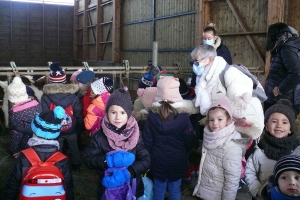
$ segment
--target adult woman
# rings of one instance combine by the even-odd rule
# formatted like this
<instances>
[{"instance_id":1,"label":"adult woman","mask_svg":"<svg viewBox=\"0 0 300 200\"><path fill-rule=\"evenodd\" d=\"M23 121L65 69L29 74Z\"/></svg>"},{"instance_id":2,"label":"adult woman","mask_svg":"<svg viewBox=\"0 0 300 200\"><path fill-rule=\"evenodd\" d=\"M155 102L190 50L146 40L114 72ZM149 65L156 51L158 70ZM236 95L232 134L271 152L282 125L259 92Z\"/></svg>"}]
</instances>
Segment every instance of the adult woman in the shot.
<instances>
[{"instance_id":1,"label":"adult woman","mask_svg":"<svg viewBox=\"0 0 300 200\"><path fill-rule=\"evenodd\" d=\"M217 55L218 56L223 57L226 62L230 65L232 64L232 60L230 52L227 46L223 44L221 39L220 37L215 34L217 34L216 31L215 24L211 23L208 23L204 28L203 33L203 44L207 44L212 46L216 49ZM196 75L194 72L192 75L191 87L195 87L196 83Z\"/></svg>"},{"instance_id":2,"label":"adult woman","mask_svg":"<svg viewBox=\"0 0 300 200\"><path fill-rule=\"evenodd\" d=\"M284 98L290 100L293 105L293 110L296 116L299 114L300 108L300 44L300 39L294 29L283 23L279 22L271 25L268 30L267 42L266 46L266 50L271 52L271 64L266 86L265 90L268 97L264 104L264 108L265 110L276 103L280 99Z\"/></svg>"}]
</instances>

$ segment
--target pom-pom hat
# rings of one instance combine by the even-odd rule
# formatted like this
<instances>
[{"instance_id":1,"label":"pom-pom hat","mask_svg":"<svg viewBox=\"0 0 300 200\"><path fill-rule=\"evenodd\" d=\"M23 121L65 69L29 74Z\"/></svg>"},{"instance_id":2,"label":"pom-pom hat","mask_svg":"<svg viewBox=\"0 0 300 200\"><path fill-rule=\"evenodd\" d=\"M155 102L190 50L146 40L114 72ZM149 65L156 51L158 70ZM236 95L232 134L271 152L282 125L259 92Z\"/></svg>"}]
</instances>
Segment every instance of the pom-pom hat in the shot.
<instances>
[{"instance_id":1,"label":"pom-pom hat","mask_svg":"<svg viewBox=\"0 0 300 200\"><path fill-rule=\"evenodd\" d=\"M107 77L104 77L100 78L101 79L95 81L91 84L91 88L94 94L99 95L100 95L106 92L111 92L113 88L113 80Z\"/></svg>"},{"instance_id":2,"label":"pom-pom hat","mask_svg":"<svg viewBox=\"0 0 300 200\"><path fill-rule=\"evenodd\" d=\"M115 105L122 107L124 109L128 116L129 117L131 116L133 109L133 104L131 100L131 97L128 91L128 88L126 87L122 88L120 88L114 91L110 96L107 102L105 111L108 113L108 110L110 106Z\"/></svg>"},{"instance_id":3,"label":"pom-pom hat","mask_svg":"<svg viewBox=\"0 0 300 200\"><path fill-rule=\"evenodd\" d=\"M145 108L147 108L151 107L151 106L154 101L157 91L157 87L148 87L144 89L140 88L137 90L137 94L141 99L142 103Z\"/></svg>"},{"instance_id":4,"label":"pom-pom hat","mask_svg":"<svg viewBox=\"0 0 300 200\"><path fill-rule=\"evenodd\" d=\"M167 76L159 79L157 85L157 91L155 99L155 102L164 101L166 100L174 103L183 101L183 99L180 94L179 91L179 86L180 84L178 78L176 78L172 76Z\"/></svg>"},{"instance_id":5,"label":"pom-pom hat","mask_svg":"<svg viewBox=\"0 0 300 200\"><path fill-rule=\"evenodd\" d=\"M16 104L27 100L28 99L28 95L26 91L26 87L24 83L22 81L20 77L15 77L12 82L7 88L8 96L8 100L11 102Z\"/></svg>"},{"instance_id":6,"label":"pom-pom hat","mask_svg":"<svg viewBox=\"0 0 300 200\"><path fill-rule=\"evenodd\" d=\"M66 83L66 77L65 70L59 66L60 65L56 62L55 62L50 65L50 71L49 82L52 83Z\"/></svg>"},{"instance_id":7,"label":"pom-pom hat","mask_svg":"<svg viewBox=\"0 0 300 200\"><path fill-rule=\"evenodd\" d=\"M50 140L55 139L59 136L61 129L61 122L65 115L65 113L64 109L60 106L56 106L53 111L44 111L39 114L36 115L36 116L31 123L31 128L35 135L41 138Z\"/></svg>"},{"instance_id":8,"label":"pom-pom hat","mask_svg":"<svg viewBox=\"0 0 300 200\"><path fill-rule=\"evenodd\" d=\"M79 69L73 73L70 78L70 81L76 81L76 79L77 75L81 73L82 71L82 69Z\"/></svg>"},{"instance_id":9,"label":"pom-pom hat","mask_svg":"<svg viewBox=\"0 0 300 200\"><path fill-rule=\"evenodd\" d=\"M230 100L225 96L226 97L223 97L219 99L213 103L211 105L207 110L207 115L209 111L209 110L215 107L218 107L224 109L229 115L232 120L232 109L230 104Z\"/></svg>"},{"instance_id":10,"label":"pom-pom hat","mask_svg":"<svg viewBox=\"0 0 300 200\"><path fill-rule=\"evenodd\" d=\"M91 81L95 78L95 74L94 72L89 70L84 70L86 71L83 71L76 76L76 80L79 82L83 84L85 84Z\"/></svg>"}]
</instances>

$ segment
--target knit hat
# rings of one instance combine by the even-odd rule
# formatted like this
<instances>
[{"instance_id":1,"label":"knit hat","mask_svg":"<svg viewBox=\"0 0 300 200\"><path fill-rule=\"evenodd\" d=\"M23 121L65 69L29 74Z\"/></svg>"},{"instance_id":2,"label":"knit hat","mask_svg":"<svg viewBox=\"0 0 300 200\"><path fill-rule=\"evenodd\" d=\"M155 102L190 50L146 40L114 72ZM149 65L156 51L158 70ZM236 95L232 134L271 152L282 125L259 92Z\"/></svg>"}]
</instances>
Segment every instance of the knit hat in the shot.
<instances>
[{"instance_id":1,"label":"knit hat","mask_svg":"<svg viewBox=\"0 0 300 200\"><path fill-rule=\"evenodd\" d=\"M35 96L35 94L34 90L30 87L26 85L26 92L28 96L33 96L31 97Z\"/></svg>"},{"instance_id":2,"label":"knit hat","mask_svg":"<svg viewBox=\"0 0 300 200\"><path fill-rule=\"evenodd\" d=\"M183 101L183 100L179 92L179 86L180 84L178 78L170 77L166 76L168 77L163 77L158 81L157 86L157 91L155 99L155 102L166 100L176 103L174 102L179 102Z\"/></svg>"},{"instance_id":3,"label":"knit hat","mask_svg":"<svg viewBox=\"0 0 300 200\"><path fill-rule=\"evenodd\" d=\"M56 106L53 111L44 111L39 114L37 114L35 118L32 120L31 124L31 128L35 135L41 138L45 139L49 139L51 140L56 138L59 136L61 129L61 122L65 115L65 110L60 106Z\"/></svg>"},{"instance_id":4,"label":"knit hat","mask_svg":"<svg viewBox=\"0 0 300 200\"><path fill-rule=\"evenodd\" d=\"M153 85L153 81L151 80L153 80L153 76L149 73L145 74L139 81L138 84L138 88L144 88L151 87Z\"/></svg>"},{"instance_id":5,"label":"knit hat","mask_svg":"<svg viewBox=\"0 0 300 200\"><path fill-rule=\"evenodd\" d=\"M130 117L133 110L133 104L131 100L131 97L128 91L128 88L126 87L122 88L120 88L114 91L110 96L107 102L105 111L108 113L108 110L110 106L115 105L122 107L125 111L127 113L128 117Z\"/></svg>"},{"instance_id":6,"label":"knit hat","mask_svg":"<svg viewBox=\"0 0 300 200\"><path fill-rule=\"evenodd\" d=\"M300 173L300 156L296 155L286 155L288 156L283 156L283 157L279 159L275 165L273 173L274 183L275 186L278 186L278 181L280 174L284 172L285 171L295 171L299 173Z\"/></svg>"},{"instance_id":7,"label":"knit hat","mask_svg":"<svg viewBox=\"0 0 300 200\"><path fill-rule=\"evenodd\" d=\"M65 70L59 66L60 65L56 62L55 62L50 65L50 73L49 82L52 83L66 83L66 77Z\"/></svg>"},{"instance_id":8,"label":"knit hat","mask_svg":"<svg viewBox=\"0 0 300 200\"><path fill-rule=\"evenodd\" d=\"M230 117L231 120L232 118L232 111L230 103L230 100L225 96L212 103L211 105L207 110L207 115L209 111L209 110L215 107L218 107L223 109L226 110Z\"/></svg>"},{"instance_id":9,"label":"knit hat","mask_svg":"<svg viewBox=\"0 0 300 200\"><path fill-rule=\"evenodd\" d=\"M107 77L104 77L100 78L101 79L95 81L91 84L91 88L94 94L98 95L102 95L100 94L107 92L111 92L113 88L113 80Z\"/></svg>"},{"instance_id":10,"label":"knit hat","mask_svg":"<svg viewBox=\"0 0 300 200\"><path fill-rule=\"evenodd\" d=\"M84 70L86 71L83 71L76 76L76 80L81 83L84 84L88 83L89 82L95 78L95 76L94 72L89 70Z\"/></svg>"},{"instance_id":11,"label":"knit hat","mask_svg":"<svg viewBox=\"0 0 300 200\"><path fill-rule=\"evenodd\" d=\"M294 112L292 108L292 104L289 100L285 99L280 99L278 102L266 110L265 115L265 124L266 124L270 116L274 113L280 113L285 115L288 119L291 126L291 132L293 133L295 130L296 127L295 118L296 120Z\"/></svg>"},{"instance_id":12,"label":"knit hat","mask_svg":"<svg viewBox=\"0 0 300 200\"><path fill-rule=\"evenodd\" d=\"M161 71L157 74L156 75L153 79L153 84L155 87L158 81L161 77L172 76L174 75L169 72L165 70L164 70L162 71Z\"/></svg>"},{"instance_id":13,"label":"knit hat","mask_svg":"<svg viewBox=\"0 0 300 200\"><path fill-rule=\"evenodd\" d=\"M154 101L157 91L157 87L148 87L144 89L143 88L139 88L137 91L137 95L141 98L142 103L145 108L147 108L151 107L151 106Z\"/></svg>"},{"instance_id":14,"label":"knit hat","mask_svg":"<svg viewBox=\"0 0 300 200\"><path fill-rule=\"evenodd\" d=\"M28 96L26 92L26 87L24 83L22 81L20 77L15 77L12 82L7 88L8 96L8 100L13 103L19 103L27 100L28 98Z\"/></svg>"},{"instance_id":15,"label":"knit hat","mask_svg":"<svg viewBox=\"0 0 300 200\"><path fill-rule=\"evenodd\" d=\"M79 69L73 73L70 78L70 81L76 81L76 79L77 75L81 73L82 71L82 69Z\"/></svg>"},{"instance_id":16,"label":"knit hat","mask_svg":"<svg viewBox=\"0 0 300 200\"><path fill-rule=\"evenodd\" d=\"M195 96L195 92L193 88L189 87L183 79L179 78L180 85L179 87L180 95L181 95L183 99L194 98Z\"/></svg>"}]
</instances>

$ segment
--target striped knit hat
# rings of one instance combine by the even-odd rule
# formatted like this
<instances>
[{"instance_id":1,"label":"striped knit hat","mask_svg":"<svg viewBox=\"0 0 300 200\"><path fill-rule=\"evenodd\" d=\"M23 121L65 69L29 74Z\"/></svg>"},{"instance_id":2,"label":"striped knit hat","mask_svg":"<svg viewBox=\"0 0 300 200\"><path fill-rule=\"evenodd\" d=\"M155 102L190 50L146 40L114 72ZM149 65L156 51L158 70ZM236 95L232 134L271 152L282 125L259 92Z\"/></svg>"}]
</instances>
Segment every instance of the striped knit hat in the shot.
<instances>
[{"instance_id":1,"label":"striped knit hat","mask_svg":"<svg viewBox=\"0 0 300 200\"><path fill-rule=\"evenodd\" d=\"M295 171L299 173L300 173L300 156L294 155L286 155L288 156L284 156L278 160L274 168L273 174L274 178L274 182L275 186L278 186L278 181L280 174L284 172L285 171Z\"/></svg>"},{"instance_id":2,"label":"striped knit hat","mask_svg":"<svg viewBox=\"0 0 300 200\"><path fill-rule=\"evenodd\" d=\"M66 77L65 70L59 66L60 65L56 62L50 65L50 71L49 82L52 83L66 83Z\"/></svg>"},{"instance_id":3,"label":"striped knit hat","mask_svg":"<svg viewBox=\"0 0 300 200\"><path fill-rule=\"evenodd\" d=\"M57 138L59 136L61 129L61 122L64 116L65 116L65 112L63 108L60 106L56 106L53 111L44 111L39 114L36 115L36 116L31 123L31 128L35 135L41 138L46 139L52 140Z\"/></svg>"}]
</instances>

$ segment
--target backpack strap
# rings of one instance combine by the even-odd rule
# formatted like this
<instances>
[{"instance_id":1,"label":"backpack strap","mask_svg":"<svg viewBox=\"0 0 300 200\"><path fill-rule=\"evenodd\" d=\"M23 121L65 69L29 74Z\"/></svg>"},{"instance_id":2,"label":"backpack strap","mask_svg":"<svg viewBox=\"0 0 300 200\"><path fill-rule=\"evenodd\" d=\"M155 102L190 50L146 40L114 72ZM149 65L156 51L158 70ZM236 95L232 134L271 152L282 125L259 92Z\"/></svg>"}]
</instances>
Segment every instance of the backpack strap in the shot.
<instances>
[{"instance_id":1,"label":"backpack strap","mask_svg":"<svg viewBox=\"0 0 300 200\"><path fill-rule=\"evenodd\" d=\"M27 149L22 151L22 152L31 164L32 165L36 164L37 163L41 162L40 158L39 157L33 148L29 148Z\"/></svg>"},{"instance_id":2,"label":"backpack strap","mask_svg":"<svg viewBox=\"0 0 300 200\"><path fill-rule=\"evenodd\" d=\"M228 63L219 75L219 78L221 83L225 89L227 89L225 85L225 80L224 76L226 72L229 68L230 67L232 66L230 65Z\"/></svg>"},{"instance_id":3,"label":"backpack strap","mask_svg":"<svg viewBox=\"0 0 300 200\"><path fill-rule=\"evenodd\" d=\"M55 163L56 163L64 159L67 159L67 156L66 156L62 153L58 151L56 152L45 161L45 162L54 164Z\"/></svg>"}]
</instances>

